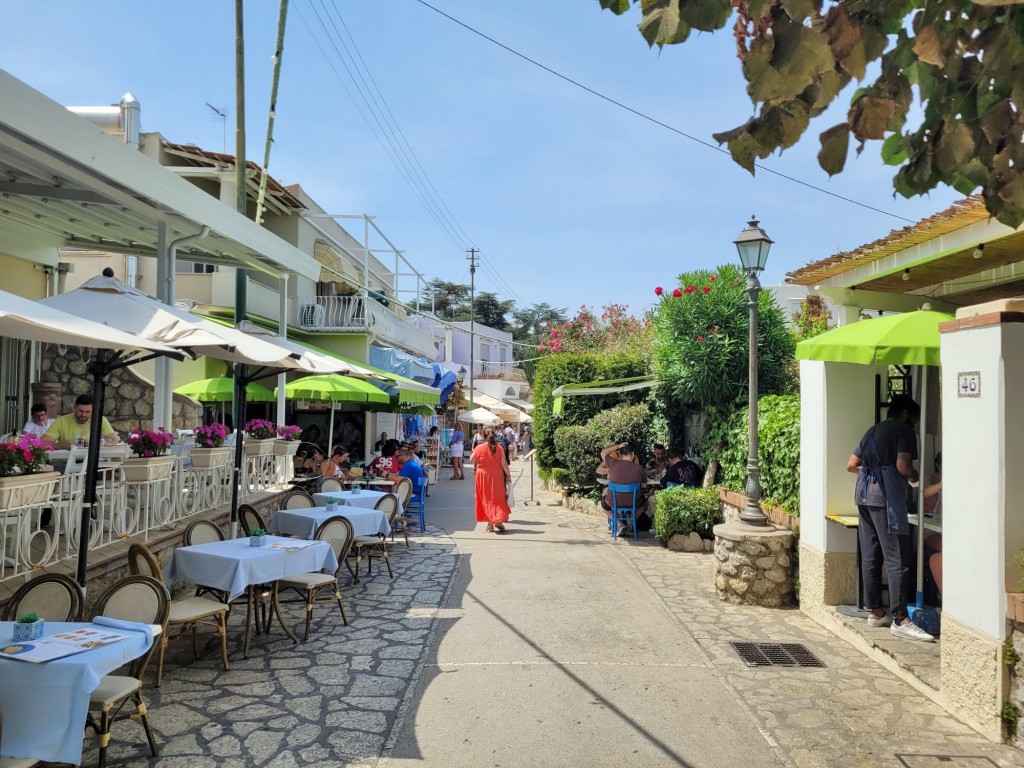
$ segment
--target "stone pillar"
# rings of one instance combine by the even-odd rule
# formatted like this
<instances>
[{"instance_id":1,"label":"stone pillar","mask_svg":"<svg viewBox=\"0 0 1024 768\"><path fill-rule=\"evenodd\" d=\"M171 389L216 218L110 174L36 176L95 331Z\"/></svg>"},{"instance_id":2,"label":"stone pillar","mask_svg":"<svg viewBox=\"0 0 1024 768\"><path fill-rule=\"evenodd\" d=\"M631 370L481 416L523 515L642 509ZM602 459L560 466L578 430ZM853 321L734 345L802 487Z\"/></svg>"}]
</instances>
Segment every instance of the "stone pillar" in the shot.
<instances>
[{"instance_id":1,"label":"stone pillar","mask_svg":"<svg viewBox=\"0 0 1024 768\"><path fill-rule=\"evenodd\" d=\"M36 382L31 384L32 394L32 404L41 403L46 406L48 418L56 419L62 414L63 384L56 382Z\"/></svg>"},{"instance_id":2,"label":"stone pillar","mask_svg":"<svg viewBox=\"0 0 1024 768\"><path fill-rule=\"evenodd\" d=\"M714 528L715 539L714 552L717 560L716 587L719 597L725 602L766 607L785 607L793 604L792 559L793 533L787 527L770 525L765 527L753 526L738 522L718 524Z\"/></svg>"},{"instance_id":3,"label":"stone pillar","mask_svg":"<svg viewBox=\"0 0 1024 768\"><path fill-rule=\"evenodd\" d=\"M1000 710L1007 691L1007 669L1003 661L1002 644L1007 635L1007 592L1017 591L1021 573L1013 558L1024 546L1024 471L1024 432L1021 428L1024 388L1024 300L1014 299L958 310L956 320L940 325L943 439L943 464L948 468L943 478L943 600L941 657L941 691L956 714L995 740L1001 737Z\"/></svg>"}]
</instances>

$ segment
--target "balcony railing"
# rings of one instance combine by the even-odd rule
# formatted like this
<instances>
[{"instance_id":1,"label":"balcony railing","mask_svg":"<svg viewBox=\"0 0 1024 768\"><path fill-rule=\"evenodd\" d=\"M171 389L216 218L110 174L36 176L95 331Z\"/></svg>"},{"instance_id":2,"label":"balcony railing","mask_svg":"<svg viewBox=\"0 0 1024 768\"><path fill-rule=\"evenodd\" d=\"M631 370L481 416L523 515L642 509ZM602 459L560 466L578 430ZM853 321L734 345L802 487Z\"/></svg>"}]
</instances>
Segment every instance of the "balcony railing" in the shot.
<instances>
[{"instance_id":1,"label":"balcony railing","mask_svg":"<svg viewBox=\"0 0 1024 768\"><path fill-rule=\"evenodd\" d=\"M360 294L349 296L299 296L296 323L302 330L342 333L368 333L380 340L431 360L435 359L437 352L436 344L430 335L417 328L379 302Z\"/></svg>"},{"instance_id":2,"label":"balcony railing","mask_svg":"<svg viewBox=\"0 0 1024 768\"><path fill-rule=\"evenodd\" d=\"M150 532L175 527L192 516L230 502L233 452L221 466L192 467L188 455L190 447L186 445L174 462L153 479L141 482L129 482L118 460L100 464L96 503L88 532L89 551L96 551L138 534L147 542ZM0 496L0 580L30 573L62 560L77 558L85 487L85 472L66 472L57 480L41 481L12 493L8 490ZM240 500L254 493L287 487L285 481L293 475L291 456L250 456L243 465L239 486Z\"/></svg>"}]
</instances>

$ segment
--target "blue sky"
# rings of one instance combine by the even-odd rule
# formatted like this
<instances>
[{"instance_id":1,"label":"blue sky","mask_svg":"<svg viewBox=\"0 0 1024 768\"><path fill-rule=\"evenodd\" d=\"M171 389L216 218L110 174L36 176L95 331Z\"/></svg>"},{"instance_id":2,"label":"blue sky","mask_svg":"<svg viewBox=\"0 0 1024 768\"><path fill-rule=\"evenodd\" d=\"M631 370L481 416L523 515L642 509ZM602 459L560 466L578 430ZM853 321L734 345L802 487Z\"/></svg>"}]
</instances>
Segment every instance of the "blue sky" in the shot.
<instances>
[{"instance_id":1,"label":"blue sky","mask_svg":"<svg viewBox=\"0 0 1024 768\"><path fill-rule=\"evenodd\" d=\"M654 285L672 285L679 272L737 260L732 240L754 212L775 242L763 282L781 282L786 271L874 239L907 224L762 172L752 177L731 159L607 103L497 47L413 0L291 0L270 172L284 183L299 183L330 213L369 213L422 273L468 283L467 246L480 247L485 262L477 286L528 305L539 301L571 308L617 301L639 311L652 303ZM228 109L227 152L234 152L234 31L233 2L173 2L55 1L5 4L0 13L5 42L0 51L0 67L64 105L108 104L130 90L142 103L143 129L161 131L169 140L223 150L222 127L205 103ZM730 33L699 36L680 46L651 51L634 26L640 16L614 17L592 0L527 0L513 3L472 0L432 0L433 5L508 46L618 101L705 141L751 116ZM800 145L765 162L775 170L914 221L947 206L960 195L946 188L910 201L892 197L892 169L881 164L876 141L831 181L816 165L817 134L843 119L849 91L831 111L814 122ZM380 132L368 126L348 92L358 93L322 26L342 32L341 18L416 158L457 226L452 237L436 222L381 145ZM246 3L248 156L262 158L278 3L257 0Z\"/></svg>"}]
</instances>

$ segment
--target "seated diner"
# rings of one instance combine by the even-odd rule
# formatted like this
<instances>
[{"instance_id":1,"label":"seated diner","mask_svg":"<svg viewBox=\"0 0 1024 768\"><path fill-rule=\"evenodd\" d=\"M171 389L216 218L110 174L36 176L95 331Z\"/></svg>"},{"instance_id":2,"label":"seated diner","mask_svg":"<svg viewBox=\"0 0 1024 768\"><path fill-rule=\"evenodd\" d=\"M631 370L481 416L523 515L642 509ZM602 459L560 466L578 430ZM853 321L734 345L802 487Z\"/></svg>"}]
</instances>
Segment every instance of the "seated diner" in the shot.
<instances>
[{"instance_id":1,"label":"seated diner","mask_svg":"<svg viewBox=\"0 0 1024 768\"><path fill-rule=\"evenodd\" d=\"M91 431L91 422L94 404L93 398L89 395L84 394L77 396L73 413L66 414L54 420L41 439L55 449L66 449L79 445L87 445ZM121 440L105 416L101 425L101 434L104 443L110 445L117 444Z\"/></svg>"},{"instance_id":2,"label":"seated diner","mask_svg":"<svg viewBox=\"0 0 1024 768\"><path fill-rule=\"evenodd\" d=\"M647 490L648 486L644 471L636 459L634 448L627 443L620 443L604 448L601 453L602 464L607 468L607 476L610 484L634 485L639 484L641 488L636 498L636 522L638 531L649 531L652 523L647 504ZM611 491L606 488L601 502L601 506L608 518L613 518ZM615 535L619 537L633 534L628 523L621 522ZM618 505L630 505L632 501L632 494L619 493L617 500Z\"/></svg>"}]
</instances>

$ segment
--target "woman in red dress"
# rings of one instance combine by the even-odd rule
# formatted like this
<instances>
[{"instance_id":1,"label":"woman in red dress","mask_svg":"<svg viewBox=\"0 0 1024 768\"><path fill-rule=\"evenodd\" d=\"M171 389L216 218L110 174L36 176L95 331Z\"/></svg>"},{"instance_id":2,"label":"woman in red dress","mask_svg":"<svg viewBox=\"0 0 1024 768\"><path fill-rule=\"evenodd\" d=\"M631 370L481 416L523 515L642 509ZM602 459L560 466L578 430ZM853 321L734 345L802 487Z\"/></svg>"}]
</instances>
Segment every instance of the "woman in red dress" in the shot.
<instances>
[{"instance_id":1,"label":"woman in red dress","mask_svg":"<svg viewBox=\"0 0 1024 768\"><path fill-rule=\"evenodd\" d=\"M493 430L488 428L485 432L485 442L474 449L471 460L474 466L476 505L476 521L487 523L486 531L499 533L505 530L504 522L510 518L510 510L506 498L506 481L510 479L510 472L502 446L497 444Z\"/></svg>"}]
</instances>

